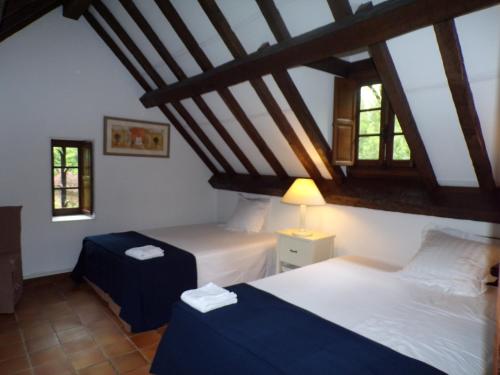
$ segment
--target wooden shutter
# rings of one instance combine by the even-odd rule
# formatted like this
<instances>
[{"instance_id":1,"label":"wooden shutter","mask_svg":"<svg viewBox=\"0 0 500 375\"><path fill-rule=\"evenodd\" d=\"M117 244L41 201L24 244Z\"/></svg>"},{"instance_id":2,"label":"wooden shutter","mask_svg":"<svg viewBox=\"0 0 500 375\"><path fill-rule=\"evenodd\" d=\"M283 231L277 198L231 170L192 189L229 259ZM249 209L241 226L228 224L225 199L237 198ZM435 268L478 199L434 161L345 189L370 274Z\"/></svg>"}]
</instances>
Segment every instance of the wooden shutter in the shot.
<instances>
[{"instance_id":1,"label":"wooden shutter","mask_svg":"<svg viewBox=\"0 0 500 375\"><path fill-rule=\"evenodd\" d=\"M357 97L358 84L354 81L342 78L336 77L334 84L334 102L333 125L333 140L332 144L333 158L334 165L342 165L349 166L354 164L355 158L356 115Z\"/></svg>"},{"instance_id":2,"label":"wooden shutter","mask_svg":"<svg viewBox=\"0 0 500 375\"><path fill-rule=\"evenodd\" d=\"M80 149L82 154L81 161L82 165L80 170L81 176L82 185L81 192L81 209L83 213L88 214L93 214L93 186L92 175L93 177L92 169L93 165L92 156L92 143L88 142L85 142Z\"/></svg>"}]
</instances>

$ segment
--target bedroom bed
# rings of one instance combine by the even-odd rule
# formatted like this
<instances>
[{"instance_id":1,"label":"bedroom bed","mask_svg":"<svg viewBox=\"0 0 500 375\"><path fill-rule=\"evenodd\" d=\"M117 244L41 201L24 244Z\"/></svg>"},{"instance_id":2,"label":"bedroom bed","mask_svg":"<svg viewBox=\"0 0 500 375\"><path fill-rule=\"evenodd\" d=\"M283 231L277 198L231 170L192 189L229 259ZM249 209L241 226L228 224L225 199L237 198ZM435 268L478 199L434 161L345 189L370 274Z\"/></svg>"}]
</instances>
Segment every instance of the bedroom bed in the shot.
<instances>
[{"instance_id":1,"label":"bedroom bed","mask_svg":"<svg viewBox=\"0 0 500 375\"><path fill-rule=\"evenodd\" d=\"M76 281L86 280L109 305L112 311L119 316L127 329L133 332L139 332L157 328L168 322L170 318L171 306L184 290L193 288L211 281L224 286L254 280L274 274L276 270L275 250L276 238L274 234L264 233L251 233L227 230L221 224L200 224L156 229L137 232L114 233L84 238L81 254L72 275ZM140 261L123 254L129 248L144 245L154 245L164 249L164 257Z\"/></svg>"},{"instance_id":2,"label":"bedroom bed","mask_svg":"<svg viewBox=\"0 0 500 375\"><path fill-rule=\"evenodd\" d=\"M171 323L160 344L151 371L156 375L179 374L225 374L229 373L248 374L258 372L268 374L317 374L330 373L333 368L340 374L430 374L441 373L470 375L491 373L494 343L496 288L491 288L477 298L453 295L401 279L396 268L371 260L355 257L340 257L231 288L239 295L237 304L202 314L182 302L175 304Z\"/></svg>"}]
</instances>

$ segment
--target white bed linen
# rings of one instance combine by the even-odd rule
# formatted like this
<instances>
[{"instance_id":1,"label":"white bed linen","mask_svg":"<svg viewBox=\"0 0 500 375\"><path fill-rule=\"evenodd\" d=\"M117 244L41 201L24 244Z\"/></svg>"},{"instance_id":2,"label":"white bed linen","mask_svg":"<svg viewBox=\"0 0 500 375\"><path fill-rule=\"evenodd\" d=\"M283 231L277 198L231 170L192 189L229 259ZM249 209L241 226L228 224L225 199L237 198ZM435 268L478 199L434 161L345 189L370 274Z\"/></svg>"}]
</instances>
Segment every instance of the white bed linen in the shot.
<instances>
[{"instance_id":1,"label":"white bed linen","mask_svg":"<svg viewBox=\"0 0 500 375\"><path fill-rule=\"evenodd\" d=\"M238 283L256 280L276 273L276 235L267 233L247 233L230 231L217 224L202 224L161 228L142 231L140 233L192 253L196 258L198 281L198 286L202 286L211 281L220 286L226 286Z\"/></svg>"},{"instance_id":2,"label":"white bed linen","mask_svg":"<svg viewBox=\"0 0 500 375\"><path fill-rule=\"evenodd\" d=\"M449 374L475 375L491 373L495 327L495 287L478 297L467 297L450 295L398 279L395 268L358 257L344 257L333 259L256 281L250 284L293 304L308 310L319 316L389 347L401 353L427 363Z\"/></svg>"}]
</instances>

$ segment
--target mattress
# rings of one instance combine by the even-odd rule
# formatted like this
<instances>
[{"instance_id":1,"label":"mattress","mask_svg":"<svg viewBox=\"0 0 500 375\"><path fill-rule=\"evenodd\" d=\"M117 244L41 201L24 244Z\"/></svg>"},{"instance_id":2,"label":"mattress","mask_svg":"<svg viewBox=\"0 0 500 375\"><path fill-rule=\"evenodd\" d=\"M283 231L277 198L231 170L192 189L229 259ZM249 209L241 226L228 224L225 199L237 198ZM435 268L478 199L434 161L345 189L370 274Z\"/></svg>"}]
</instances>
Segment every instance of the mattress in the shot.
<instances>
[{"instance_id":1,"label":"mattress","mask_svg":"<svg viewBox=\"0 0 500 375\"><path fill-rule=\"evenodd\" d=\"M193 225L170 227L141 231L140 233L192 253L196 260L199 287L209 282L213 282L221 286L227 286L238 283L256 280L276 273L276 235L267 233L252 233L238 232L225 230L221 224L201 224Z\"/></svg>"},{"instance_id":2,"label":"mattress","mask_svg":"<svg viewBox=\"0 0 500 375\"><path fill-rule=\"evenodd\" d=\"M403 354L425 362L449 374L471 374L491 374L495 331L495 312L496 292L493 288L483 295L475 298L448 295L398 279L396 268L373 261L357 257L341 257L322 262L253 282L249 284L270 293L290 303L308 310L319 316L391 348Z\"/></svg>"}]
</instances>

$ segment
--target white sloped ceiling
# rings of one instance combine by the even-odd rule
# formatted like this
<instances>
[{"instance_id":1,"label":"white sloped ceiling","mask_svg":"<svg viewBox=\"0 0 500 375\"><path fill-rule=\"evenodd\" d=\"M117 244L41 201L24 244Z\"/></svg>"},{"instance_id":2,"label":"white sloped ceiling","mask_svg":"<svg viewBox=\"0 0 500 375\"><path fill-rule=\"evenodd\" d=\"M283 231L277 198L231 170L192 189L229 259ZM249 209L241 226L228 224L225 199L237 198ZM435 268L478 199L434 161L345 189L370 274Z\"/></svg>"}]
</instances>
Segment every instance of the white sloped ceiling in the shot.
<instances>
[{"instance_id":1,"label":"white sloped ceiling","mask_svg":"<svg viewBox=\"0 0 500 375\"><path fill-rule=\"evenodd\" d=\"M429 27L387 41L388 45L439 183L454 186L478 186L447 82L433 29ZM500 57L500 6L458 18L456 22L471 86L497 183L500 179L500 95L499 91ZM305 176L306 172L249 83L245 82L230 88L252 122L290 175ZM331 144L332 130L333 76L304 66L288 70L328 143ZM254 0L217 0L218 5L248 53L255 52L265 41L273 45L276 41ZM196 0L174 0L172 3L214 66L230 61L232 57ZM276 0L276 4L292 36L298 35L334 21L326 0ZM134 2L188 77L201 73L201 69L171 27L153 0L143 0ZM216 92L202 95L212 110L261 174L273 174L272 170ZM105 3L168 84L177 81L164 62L116 0L106 0ZM264 80L293 128L323 176L329 178L327 171L294 114L271 76L265 76ZM237 172L245 173L245 169L190 98L181 102L218 149ZM342 56L349 61L366 58L366 52ZM173 107L169 106L181 123L192 133ZM361 1L350 1L354 10L360 5ZM219 164L207 153L221 171ZM131 58L141 72L142 68ZM114 34L106 27L116 41Z\"/></svg>"}]
</instances>

